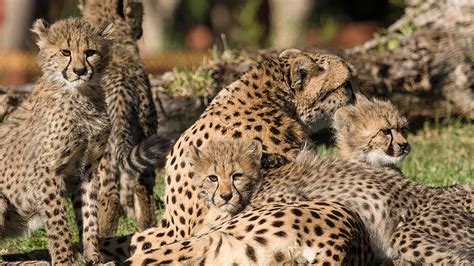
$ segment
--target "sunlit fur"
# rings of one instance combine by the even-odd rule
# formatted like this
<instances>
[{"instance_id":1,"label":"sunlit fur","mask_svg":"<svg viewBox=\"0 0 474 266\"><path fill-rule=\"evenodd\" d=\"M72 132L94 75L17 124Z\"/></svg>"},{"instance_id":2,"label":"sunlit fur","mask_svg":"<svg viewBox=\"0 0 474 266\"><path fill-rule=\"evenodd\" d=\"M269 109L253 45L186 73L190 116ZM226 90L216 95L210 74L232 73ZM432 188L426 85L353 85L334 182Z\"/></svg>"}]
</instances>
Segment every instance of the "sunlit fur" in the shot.
<instances>
[{"instance_id":1,"label":"sunlit fur","mask_svg":"<svg viewBox=\"0 0 474 266\"><path fill-rule=\"evenodd\" d=\"M392 166L404 159L410 150L410 146L407 140L407 119L401 115L395 106L389 102L375 99L369 100L361 95L357 95L357 103L339 109L336 113L334 127L336 131L336 137L337 145L343 157L368 163L375 166Z\"/></svg>"},{"instance_id":2,"label":"sunlit fur","mask_svg":"<svg viewBox=\"0 0 474 266\"><path fill-rule=\"evenodd\" d=\"M258 190L259 184L260 161L261 161L262 150L260 142L256 141L237 141L231 142L215 141L211 141L199 151L196 147L192 147L189 152L190 161L195 169L196 176L193 180L201 195L211 206L218 207L221 211L235 214L241 211L248 203L251 196L254 191ZM226 193L229 198L225 199Z\"/></svg>"},{"instance_id":3,"label":"sunlit fur","mask_svg":"<svg viewBox=\"0 0 474 266\"><path fill-rule=\"evenodd\" d=\"M30 96L0 124L0 239L32 231L45 224L48 241L48 249L53 265L72 265L73 257L71 236L64 195L71 195L76 221L81 234L82 252L86 263L97 263L100 258L98 246L97 193L97 180L92 175L96 168L105 148L109 130L109 123L105 108L105 99L103 89L95 83L101 78L103 66L107 64L110 28L96 29L81 18L70 18L53 23L49 28L41 18L35 22L32 31L38 35L39 61L43 74L35 83ZM81 69L80 74L74 73L73 68Z\"/></svg>"},{"instance_id":4,"label":"sunlit fur","mask_svg":"<svg viewBox=\"0 0 474 266\"><path fill-rule=\"evenodd\" d=\"M139 39L142 35L143 7L141 1L133 0L79 0L78 6L84 15L86 19L94 25L101 25L113 22L115 28L115 32L119 32L123 36L129 36L133 38L132 42Z\"/></svg>"},{"instance_id":5,"label":"sunlit fur","mask_svg":"<svg viewBox=\"0 0 474 266\"><path fill-rule=\"evenodd\" d=\"M294 93L294 101L296 108L296 112L304 124L308 125L310 130L316 132L331 125L334 113L337 109L352 102L354 96L352 87L354 83L352 79L355 72L354 67L334 54L324 53L305 53L295 49L291 49L282 53L279 57L287 57L290 67L289 74L287 77L287 81Z\"/></svg>"},{"instance_id":6,"label":"sunlit fur","mask_svg":"<svg viewBox=\"0 0 474 266\"><path fill-rule=\"evenodd\" d=\"M352 102L354 97L351 88L351 80L355 73L349 63L338 57L319 52L305 53L292 49L282 51L279 58L268 58L264 57L237 80L221 90L201 115L199 119L182 134L169 154L166 166L165 189L164 201L166 205L159 226L133 235L130 245L136 247L134 254L144 252L143 243L158 243L165 245L193 235L205 226L210 210L215 209L198 195L198 189L194 183L196 178L196 171L186 155L190 146L194 145L199 149L205 148L211 140L260 140L265 155L262 166L269 168L278 167L294 159L308 136L306 129L316 129L324 126L337 108ZM104 249L115 258L124 258L128 254L118 254L116 250L128 250L122 239L116 243L110 243ZM316 96L310 99L305 99L304 94ZM221 218L228 215L220 214Z\"/></svg>"},{"instance_id":7,"label":"sunlit fur","mask_svg":"<svg viewBox=\"0 0 474 266\"><path fill-rule=\"evenodd\" d=\"M73 19L58 22L52 25L48 28L46 24L43 20L37 20L33 26L32 31L38 35L38 39L37 43L40 49L38 56L38 62L45 76L53 81L62 83L73 91L83 87L88 84L93 85L97 84L100 80L98 73L104 68L107 58L109 42L103 40L109 38L113 30L111 27L100 29L95 28L83 20ZM81 69L85 69L83 74L80 71ZM75 25L80 23L81 27Z\"/></svg>"},{"instance_id":8,"label":"sunlit fur","mask_svg":"<svg viewBox=\"0 0 474 266\"><path fill-rule=\"evenodd\" d=\"M139 229L149 228L156 225L153 188L156 182L154 171L157 165L164 165L167 152L166 145L170 145L166 139L160 137L161 141L156 138L158 123L157 115L147 71L140 57L137 41L142 33L143 6L141 1L131 0L79 0L79 6L83 15L91 24L98 26L108 23L113 23L115 40L111 48L111 55L110 66L105 70L101 85L106 93L107 113L110 119L111 129L107 151L101 162L98 173L100 177L101 186L99 194L100 205L99 210L101 235L107 236L114 235L118 225L119 217L123 212L127 217L137 219ZM151 149L145 143L158 145ZM146 138L155 138L151 142ZM153 153L157 150L160 154Z\"/></svg>"}]
</instances>

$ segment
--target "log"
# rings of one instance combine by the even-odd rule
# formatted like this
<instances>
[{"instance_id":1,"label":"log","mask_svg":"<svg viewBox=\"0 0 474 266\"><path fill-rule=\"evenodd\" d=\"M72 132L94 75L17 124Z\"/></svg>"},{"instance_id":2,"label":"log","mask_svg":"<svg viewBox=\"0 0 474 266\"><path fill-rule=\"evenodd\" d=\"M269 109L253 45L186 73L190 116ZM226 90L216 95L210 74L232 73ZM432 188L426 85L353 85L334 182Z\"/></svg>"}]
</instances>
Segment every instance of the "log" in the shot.
<instances>
[{"instance_id":1,"label":"log","mask_svg":"<svg viewBox=\"0 0 474 266\"><path fill-rule=\"evenodd\" d=\"M410 118L420 117L425 118L441 117L451 114L458 115L468 119L474 120L474 2L467 0L442 0L414 1L407 1L405 15L389 27L385 36L374 39L360 46L343 51L343 56L353 63L358 69L359 73L358 77L362 88L367 94L390 99Z\"/></svg>"}]
</instances>

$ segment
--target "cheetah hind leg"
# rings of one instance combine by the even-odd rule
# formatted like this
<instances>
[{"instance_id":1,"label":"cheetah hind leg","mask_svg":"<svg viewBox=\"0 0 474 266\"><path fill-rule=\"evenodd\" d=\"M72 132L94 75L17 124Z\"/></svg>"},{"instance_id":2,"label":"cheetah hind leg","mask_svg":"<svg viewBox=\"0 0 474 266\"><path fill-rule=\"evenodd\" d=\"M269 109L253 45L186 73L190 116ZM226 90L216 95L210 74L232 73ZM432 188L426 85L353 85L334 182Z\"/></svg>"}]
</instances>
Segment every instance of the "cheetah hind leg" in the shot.
<instances>
[{"instance_id":1,"label":"cheetah hind leg","mask_svg":"<svg viewBox=\"0 0 474 266\"><path fill-rule=\"evenodd\" d=\"M130 176L126 173L120 173L120 193L119 191L120 197L120 204L125 215L129 218L133 219L137 219L137 217L134 206L135 206L134 199L134 189L136 181L132 180Z\"/></svg>"},{"instance_id":2,"label":"cheetah hind leg","mask_svg":"<svg viewBox=\"0 0 474 266\"><path fill-rule=\"evenodd\" d=\"M136 265L151 264L155 265L166 264L181 264L185 263L190 265L197 264L213 263L217 261L206 261L206 256L210 253L218 255L220 250L224 247L231 246L236 250L244 244L232 236L221 232L212 232L212 233L190 238L153 249L146 250L146 253L138 252L134 253L123 265Z\"/></svg>"},{"instance_id":3,"label":"cheetah hind leg","mask_svg":"<svg viewBox=\"0 0 474 266\"><path fill-rule=\"evenodd\" d=\"M277 246L285 246L287 250L283 251L270 247L264 251L261 247L258 252L254 248L262 245L251 239L239 239L232 234L220 231L214 231L193 237L170 244L155 248L144 250L146 252L137 252L130 257L123 265L143 265L147 264L156 265L166 264L173 265L229 265L233 264L252 265L270 265L275 264L275 258L278 258L278 265L286 265L307 264L308 262L301 255L301 248L293 241L273 241L278 242Z\"/></svg>"},{"instance_id":4,"label":"cheetah hind leg","mask_svg":"<svg viewBox=\"0 0 474 266\"><path fill-rule=\"evenodd\" d=\"M134 193L135 211L140 230L144 230L156 226L157 220L156 220L154 199L153 192L153 188L155 179L153 174L144 174L134 188Z\"/></svg>"},{"instance_id":5,"label":"cheetah hind leg","mask_svg":"<svg viewBox=\"0 0 474 266\"><path fill-rule=\"evenodd\" d=\"M46 261L33 260L29 261L9 261L8 263L4 263L4 262L0 260L0 265L19 266L47 266L51 265L50 262Z\"/></svg>"}]
</instances>

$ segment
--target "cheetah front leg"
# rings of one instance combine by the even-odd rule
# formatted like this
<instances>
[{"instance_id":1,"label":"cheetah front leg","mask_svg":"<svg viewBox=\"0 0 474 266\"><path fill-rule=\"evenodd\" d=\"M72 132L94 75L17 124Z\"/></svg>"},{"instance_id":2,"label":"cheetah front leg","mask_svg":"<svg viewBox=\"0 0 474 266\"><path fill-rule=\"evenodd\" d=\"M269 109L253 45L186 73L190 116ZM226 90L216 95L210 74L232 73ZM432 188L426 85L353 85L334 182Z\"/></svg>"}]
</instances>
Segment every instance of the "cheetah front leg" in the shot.
<instances>
[{"instance_id":1,"label":"cheetah front leg","mask_svg":"<svg viewBox=\"0 0 474 266\"><path fill-rule=\"evenodd\" d=\"M82 199L81 216L83 221L82 228L82 232L83 254L86 262L97 263L100 261L100 257L98 249L98 240L99 232L98 232L97 201L99 186L97 176L95 175L89 169L87 176L83 180L81 184L82 195Z\"/></svg>"},{"instance_id":2,"label":"cheetah front leg","mask_svg":"<svg viewBox=\"0 0 474 266\"><path fill-rule=\"evenodd\" d=\"M42 210L47 218L46 223L46 228L48 239L48 247L52 260L52 265L63 264L72 264L73 260L73 253L71 247L71 235L68 227L67 218L67 211L65 201L61 195L61 191L58 186L49 186L43 183L40 189L42 197ZM52 180L62 180L62 177L58 175Z\"/></svg>"},{"instance_id":3,"label":"cheetah front leg","mask_svg":"<svg viewBox=\"0 0 474 266\"><path fill-rule=\"evenodd\" d=\"M102 237L110 236L114 235L117 229L121 212L119 194L117 184L116 172L112 168L110 157L110 153L108 151L101 160L98 169L95 173L100 182L98 205L99 231L99 235Z\"/></svg>"},{"instance_id":4,"label":"cheetah front leg","mask_svg":"<svg viewBox=\"0 0 474 266\"><path fill-rule=\"evenodd\" d=\"M0 195L0 240L3 239L4 230L5 220L5 215L7 210L8 204L6 200L3 195Z\"/></svg>"}]
</instances>

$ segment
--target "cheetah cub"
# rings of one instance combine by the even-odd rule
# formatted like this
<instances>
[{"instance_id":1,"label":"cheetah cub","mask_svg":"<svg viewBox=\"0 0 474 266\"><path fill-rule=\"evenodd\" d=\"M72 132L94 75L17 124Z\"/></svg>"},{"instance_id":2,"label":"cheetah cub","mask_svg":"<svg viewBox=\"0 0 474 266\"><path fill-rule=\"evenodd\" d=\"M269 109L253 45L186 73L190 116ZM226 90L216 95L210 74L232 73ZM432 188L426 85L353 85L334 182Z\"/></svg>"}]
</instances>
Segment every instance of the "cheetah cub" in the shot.
<instances>
[{"instance_id":1,"label":"cheetah cub","mask_svg":"<svg viewBox=\"0 0 474 266\"><path fill-rule=\"evenodd\" d=\"M34 86L31 96L0 125L0 228L1 238L15 236L27 231L31 232L45 223L48 237L48 247L53 264L72 264L71 236L67 222L65 201L63 197L68 191L72 194L78 224L83 224L82 233L83 252L86 262L95 263L99 261L97 226L97 199L98 181L92 177L92 172L97 166L106 144L109 130L105 106L104 95L99 85L101 74L108 62L111 28L97 29L78 17L59 21L50 26L40 18L34 23L32 31L38 35L38 45L40 50L37 58L43 74Z\"/></svg>"},{"instance_id":2,"label":"cheetah cub","mask_svg":"<svg viewBox=\"0 0 474 266\"><path fill-rule=\"evenodd\" d=\"M207 145L200 149L192 144L188 153L189 160L193 167L195 178L193 178L193 185L196 186L200 197L211 207L203 225L211 225L216 221L231 217L243 211L253 200L259 192L264 179L262 177L262 171L267 168L267 164L272 164L279 158L275 156L263 156L263 151L261 142L254 140L235 140L229 141L217 140L211 140ZM282 193L274 196L284 203L307 199L302 196L290 193Z\"/></svg>"},{"instance_id":3,"label":"cheetah cub","mask_svg":"<svg viewBox=\"0 0 474 266\"><path fill-rule=\"evenodd\" d=\"M111 128L107 150L103 157L98 171L100 183L99 202L100 232L101 236L112 236L117 228L121 208L128 217L136 219L141 230L155 226L156 222L153 189L156 182L155 169L157 165L164 165L167 151L154 158L126 156L132 150L140 146L144 140L157 133L157 116L147 72L139 54L137 42L142 33L143 7L142 1L130 0L79 0L79 8L86 19L93 25L102 25L106 23L113 23L115 39L112 50L110 61L111 67L106 69L102 79L102 85L105 91L107 106L107 112L110 120ZM164 152L171 145L168 139L157 139Z\"/></svg>"},{"instance_id":4,"label":"cheetah cub","mask_svg":"<svg viewBox=\"0 0 474 266\"><path fill-rule=\"evenodd\" d=\"M388 101L384 101L376 99L369 100L364 95L356 94L357 103L353 105L349 105L339 109L335 115L334 128L336 132L336 142L342 156L347 159L359 161L378 167L386 167L395 168L395 164L399 163L407 156L410 151L410 146L407 140L408 131L406 118L400 114L396 107Z\"/></svg>"},{"instance_id":5,"label":"cheetah cub","mask_svg":"<svg viewBox=\"0 0 474 266\"><path fill-rule=\"evenodd\" d=\"M232 216L240 212L248 205L253 194L260 187L260 175L262 151L262 146L260 142L254 140L250 141L237 140L232 142L216 141L211 141L206 145L204 149L199 150L196 146L192 145L188 154L190 161L194 168L196 176L193 179L194 184L198 189L200 197L208 203L211 207L211 212L208 216L209 220L213 221Z\"/></svg>"},{"instance_id":6,"label":"cheetah cub","mask_svg":"<svg viewBox=\"0 0 474 266\"><path fill-rule=\"evenodd\" d=\"M366 265L371 263L373 255L368 234L359 216L342 205L334 202L300 201L290 192L271 194L278 198L277 202L253 205L254 200L258 201L257 194L261 192L262 176L260 172L262 164L262 144L255 140L237 140L217 141L211 140L199 150L193 144L187 154L193 169L193 183L197 188L200 197L207 202L211 208L205 219L209 223L192 237L163 246L151 247L144 253L136 253L129 258L125 265L141 265L145 263L155 264L218 265L232 265L236 264L255 265L317 264L324 265Z\"/></svg>"}]
</instances>

